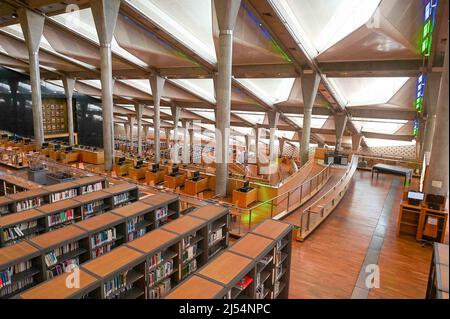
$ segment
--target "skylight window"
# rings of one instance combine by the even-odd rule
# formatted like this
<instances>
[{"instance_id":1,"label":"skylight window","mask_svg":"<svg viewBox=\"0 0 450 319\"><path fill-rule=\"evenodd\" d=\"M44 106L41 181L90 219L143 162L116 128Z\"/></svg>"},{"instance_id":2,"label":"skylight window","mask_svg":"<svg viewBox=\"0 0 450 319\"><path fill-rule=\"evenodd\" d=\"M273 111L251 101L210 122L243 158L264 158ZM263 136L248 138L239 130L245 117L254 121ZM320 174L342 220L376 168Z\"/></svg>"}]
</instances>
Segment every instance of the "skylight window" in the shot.
<instances>
[{"instance_id":1,"label":"skylight window","mask_svg":"<svg viewBox=\"0 0 450 319\"><path fill-rule=\"evenodd\" d=\"M215 104L214 84L212 79L172 79L171 82L175 83L208 101Z\"/></svg>"},{"instance_id":2,"label":"skylight window","mask_svg":"<svg viewBox=\"0 0 450 319\"><path fill-rule=\"evenodd\" d=\"M409 122L406 120L379 119L361 118L353 118L352 121L359 129L364 132L370 132L386 134L393 134L406 124Z\"/></svg>"},{"instance_id":3,"label":"skylight window","mask_svg":"<svg viewBox=\"0 0 450 319\"><path fill-rule=\"evenodd\" d=\"M313 115L311 119L311 128L322 128L326 121L327 121L328 117L327 115ZM303 115L287 115L289 119L293 121L294 123L303 128Z\"/></svg>"},{"instance_id":4,"label":"skylight window","mask_svg":"<svg viewBox=\"0 0 450 319\"><path fill-rule=\"evenodd\" d=\"M416 144L416 140L408 141L391 140L381 139L369 138L365 138L364 140L370 148L371 147L385 147L406 146L412 146Z\"/></svg>"},{"instance_id":5,"label":"skylight window","mask_svg":"<svg viewBox=\"0 0 450 319\"><path fill-rule=\"evenodd\" d=\"M328 78L333 87L347 106L358 106L369 105L384 104L388 102L408 80L408 77L385 77L383 78L380 77L376 78Z\"/></svg>"},{"instance_id":6,"label":"skylight window","mask_svg":"<svg viewBox=\"0 0 450 319\"><path fill-rule=\"evenodd\" d=\"M238 81L257 96L263 100L270 105L286 101L288 98L295 80L295 78L266 78L262 79L238 79Z\"/></svg>"},{"instance_id":7,"label":"skylight window","mask_svg":"<svg viewBox=\"0 0 450 319\"><path fill-rule=\"evenodd\" d=\"M381 0L366 0L362 1L346 0L269 0L271 3L283 17L297 39L307 50L311 57L315 57L345 37L370 20Z\"/></svg>"}]
</instances>

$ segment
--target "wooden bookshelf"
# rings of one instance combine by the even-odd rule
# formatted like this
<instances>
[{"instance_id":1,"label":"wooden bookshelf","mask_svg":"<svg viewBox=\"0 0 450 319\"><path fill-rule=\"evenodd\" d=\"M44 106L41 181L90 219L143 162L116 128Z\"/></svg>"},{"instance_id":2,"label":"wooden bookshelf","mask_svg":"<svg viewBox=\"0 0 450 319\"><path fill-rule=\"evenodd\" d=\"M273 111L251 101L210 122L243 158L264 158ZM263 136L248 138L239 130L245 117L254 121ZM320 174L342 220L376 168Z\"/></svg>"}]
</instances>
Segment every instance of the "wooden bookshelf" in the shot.
<instances>
[{"instance_id":1,"label":"wooden bookshelf","mask_svg":"<svg viewBox=\"0 0 450 319\"><path fill-rule=\"evenodd\" d=\"M79 195L78 189L79 187L76 183L69 181L71 182L65 182L56 184L49 186L43 188L49 192L49 202L52 203L62 200L63 200L75 197Z\"/></svg>"},{"instance_id":2,"label":"wooden bookshelf","mask_svg":"<svg viewBox=\"0 0 450 319\"><path fill-rule=\"evenodd\" d=\"M27 191L33 189L39 188L42 186L29 180L17 176L6 174L3 175L0 175L0 196L5 196L10 194L14 194L20 192Z\"/></svg>"},{"instance_id":3,"label":"wooden bookshelf","mask_svg":"<svg viewBox=\"0 0 450 319\"><path fill-rule=\"evenodd\" d=\"M90 258L94 259L110 251L126 242L126 223L124 218L109 212L102 214L77 223L76 226L88 232L89 236L89 246Z\"/></svg>"},{"instance_id":4,"label":"wooden bookshelf","mask_svg":"<svg viewBox=\"0 0 450 319\"><path fill-rule=\"evenodd\" d=\"M68 199L60 201L54 203L41 206L41 207L36 208L45 215L45 223L47 231L59 228L82 220L81 207L80 203L72 199Z\"/></svg>"},{"instance_id":5,"label":"wooden bookshelf","mask_svg":"<svg viewBox=\"0 0 450 319\"><path fill-rule=\"evenodd\" d=\"M92 192L74 198L74 200L81 204L81 215L83 220L103 213L107 211L112 209L111 200L112 195L103 191L96 191Z\"/></svg>"},{"instance_id":6,"label":"wooden bookshelf","mask_svg":"<svg viewBox=\"0 0 450 319\"><path fill-rule=\"evenodd\" d=\"M15 202L14 203L11 208L12 208L11 214L12 213L23 211L28 209L35 208L48 203L48 198L49 192L42 188L38 188L40 189L35 189L10 195L7 197Z\"/></svg>"},{"instance_id":7,"label":"wooden bookshelf","mask_svg":"<svg viewBox=\"0 0 450 319\"><path fill-rule=\"evenodd\" d=\"M122 246L94 260L88 262L81 266L81 269L93 274L100 280L100 295L102 299L140 299L145 297L145 255L126 246ZM111 290L106 289L107 285L115 280L121 284Z\"/></svg>"},{"instance_id":8,"label":"wooden bookshelf","mask_svg":"<svg viewBox=\"0 0 450 319\"><path fill-rule=\"evenodd\" d=\"M13 212L13 206L15 202L14 200L6 196L2 196L1 198L0 196L0 216L9 214Z\"/></svg>"},{"instance_id":9,"label":"wooden bookshelf","mask_svg":"<svg viewBox=\"0 0 450 319\"><path fill-rule=\"evenodd\" d=\"M12 268L13 274L7 284L0 285L0 299L5 299L13 297L23 291L32 286L38 282L42 281L41 264L40 253L38 249L27 242L22 242L12 246L5 247L0 249L0 273ZM19 269L18 265L22 265Z\"/></svg>"},{"instance_id":10,"label":"wooden bookshelf","mask_svg":"<svg viewBox=\"0 0 450 319\"><path fill-rule=\"evenodd\" d=\"M139 198L139 190L136 184L123 183L125 184L118 184L105 189L104 191L112 196L111 205L115 208L128 204L128 203L137 201Z\"/></svg>"},{"instance_id":11,"label":"wooden bookshelf","mask_svg":"<svg viewBox=\"0 0 450 319\"><path fill-rule=\"evenodd\" d=\"M102 176L96 176L98 175L94 176L90 176L78 179L73 181L73 183L77 184L80 188L80 192L78 194L80 195L97 190L104 189L108 187L109 186L106 177Z\"/></svg>"},{"instance_id":12,"label":"wooden bookshelf","mask_svg":"<svg viewBox=\"0 0 450 319\"><path fill-rule=\"evenodd\" d=\"M73 276L73 272L65 273L53 279L40 284L20 295L20 299L71 299L94 298L97 296L96 292L99 293L100 289L100 284L97 279L97 278L82 270L79 270L79 286L71 287L67 287L66 282L70 280L69 276Z\"/></svg>"},{"instance_id":13,"label":"wooden bookshelf","mask_svg":"<svg viewBox=\"0 0 450 319\"><path fill-rule=\"evenodd\" d=\"M184 299L202 298L207 299L217 298L234 299L288 299L291 256L292 226L286 223L272 220L266 220L243 237L233 245L197 271L195 275L191 277L198 276L209 282L203 282L206 286L212 285L210 290L203 290L203 288L193 288L199 283L199 279L187 280L174 288L167 298ZM214 286L209 283L211 282L219 286Z\"/></svg>"},{"instance_id":14,"label":"wooden bookshelf","mask_svg":"<svg viewBox=\"0 0 450 319\"><path fill-rule=\"evenodd\" d=\"M180 216L180 212L179 195L175 194L159 193L146 198L142 200L142 202L150 205L156 210L160 210L157 212L155 212L155 228L159 228L171 220L178 218Z\"/></svg>"},{"instance_id":15,"label":"wooden bookshelf","mask_svg":"<svg viewBox=\"0 0 450 319\"><path fill-rule=\"evenodd\" d=\"M73 261L77 264L80 264L89 259L89 253L88 232L73 225L70 225L65 227L46 233L30 239L30 243L37 247L41 250L41 256L42 274L45 281L62 273L65 267L61 267L64 262ZM51 262L45 260L50 257L50 256L54 256ZM55 251L59 249L59 253Z\"/></svg>"},{"instance_id":16,"label":"wooden bookshelf","mask_svg":"<svg viewBox=\"0 0 450 319\"><path fill-rule=\"evenodd\" d=\"M36 209L33 209L25 211L0 217L0 247L2 247L13 244L24 239L41 233L46 231L45 218L43 213Z\"/></svg>"},{"instance_id":17,"label":"wooden bookshelf","mask_svg":"<svg viewBox=\"0 0 450 319\"><path fill-rule=\"evenodd\" d=\"M141 236L154 229L155 229L155 223L154 210L152 206L145 204L142 200L123 207L112 210L111 212L126 219L126 233L127 241L130 241L140 237Z\"/></svg>"},{"instance_id":18,"label":"wooden bookshelf","mask_svg":"<svg viewBox=\"0 0 450 319\"><path fill-rule=\"evenodd\" d=\"M47 291L47 287L53 287L58 293L52 297L57 298L107 298L102 286L116 276L127 272L126 277L131 287L116 297L123 298L151 298L153 289L167 278L171 280L171 288L188 277L182 277L180 265L183 251L183 241L186 237L186 233L177 234L162 228L152 231L133 241L124 244L90 261L88 238L100 230L113 226L119 226L127 219L110 212L49 233L38 236L29 241L40 250L38 260L43 266L41 272L44 276L43 280L47 280L46 273L45 254L54 249L69 242L77 241L83 250L76 251L75 255L80 256L80 269L96 278L96 282L93 282L79 290L75 289L71 295L63 286L66 282L59 278L67 275L65 274L52 278L42 284L28 290L26 295L20 297L25 298L38 298ZM151 267L155 261L155 256L160 252L162 263L156 266L165 265L166 261L173 260L173 271L155 281L151 279L151 272L157 269ZM196 217L185 216L179 219L184 219L189 222L185 230L189 232L197 229L202 226L205 233L208 225L217 219L203 220ZM197 226L191 221L196 220ZM182 229L178 225L175 229ZM165 297L161 295L155 297Z\"/></svg>"}]
</instances>

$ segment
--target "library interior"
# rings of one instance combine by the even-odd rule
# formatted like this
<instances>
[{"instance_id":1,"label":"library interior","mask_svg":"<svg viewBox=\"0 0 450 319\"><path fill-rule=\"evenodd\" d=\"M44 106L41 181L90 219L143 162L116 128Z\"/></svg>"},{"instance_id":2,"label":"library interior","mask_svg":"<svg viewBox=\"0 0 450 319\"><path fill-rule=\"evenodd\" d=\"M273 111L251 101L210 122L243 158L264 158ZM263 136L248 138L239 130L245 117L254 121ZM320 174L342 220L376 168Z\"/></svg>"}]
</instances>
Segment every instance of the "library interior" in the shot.
<instances>
[{"instance_id":1,"label":"library interior","mask_svg":"<svg viewBox=\"0 0 450 319\"><path fill-rule=\"evenodd\" d=\"M0 0L0 299L260 299L268 302L275 299L449 299L448 214L449 164L448 0L5 0Z\"/></svg>"}]
</instances>

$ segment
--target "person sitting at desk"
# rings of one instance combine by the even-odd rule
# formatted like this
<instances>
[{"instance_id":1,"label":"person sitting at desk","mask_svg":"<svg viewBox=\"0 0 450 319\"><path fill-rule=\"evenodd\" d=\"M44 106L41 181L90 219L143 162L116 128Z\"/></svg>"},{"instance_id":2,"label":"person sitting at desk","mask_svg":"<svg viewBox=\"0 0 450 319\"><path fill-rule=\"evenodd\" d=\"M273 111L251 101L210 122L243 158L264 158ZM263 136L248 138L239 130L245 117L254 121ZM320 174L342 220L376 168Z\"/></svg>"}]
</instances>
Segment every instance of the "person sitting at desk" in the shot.
<instances>
[{"instance_id":1,"label":"person sitting at desk","mask_svg":"<svg viewBox=\"0 0 450 319\"><path fill-rule=\"evenodd\" d=\"M160 168L159 169L159 164L153 164L152 167L151 172L154 173L155 173L159 172Z\"/></svg>"},{"instance_id":2,"label":"person sitting at desk","mask_svg":"<svg viewBox=\"0 0 450 319\"><path fill-rule=\"evenodd\" d=\"M137 169L141 169L143 166L143 160L138 160L135 167L133 168Z\"/></svg>"}]
</instances>

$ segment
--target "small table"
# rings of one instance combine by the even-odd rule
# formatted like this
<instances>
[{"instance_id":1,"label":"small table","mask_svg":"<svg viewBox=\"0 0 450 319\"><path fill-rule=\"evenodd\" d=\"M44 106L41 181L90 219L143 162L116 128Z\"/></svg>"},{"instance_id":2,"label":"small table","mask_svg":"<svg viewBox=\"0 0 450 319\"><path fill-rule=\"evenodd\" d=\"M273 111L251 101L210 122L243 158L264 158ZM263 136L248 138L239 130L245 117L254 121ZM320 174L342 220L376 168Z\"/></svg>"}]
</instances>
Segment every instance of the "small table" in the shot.
<instances>
[{"instance_id":1,"label":"small table","mask_svg":"<svg viewBox=\"0 0 450 319\"><path fill-rule=\"evenodd\" d=\"M404 185L406 186L410 184L412 176L413 170L411 169L398 166L383 164L374 164L372 168L372 174L371 176L373 180L373 174L376 173L378 179L379 172L383 172L385 173L404 176L405 180Z\"/></svg>"},{"instance_id":2,"label":"small table","mask_svg":"<svg viewBox=\"0 0 450 319\"><path fill-rule=\"evenodd\" d=\"M184 192L189 195L193 195L194 196L200 193L209 189L208 180L208 178L203 177L196 181L195 181L191 179L185 181L185 185Z\"/></svg>"},{"instance_id":3,"label":"small table","mask_svg":"<svg viewBox=\"0 0 450 319\"><path fill-rule=\"evenodd\" d=\"M257 201L258 196L258 192L256 188L253 188L247 192L243 192L239 190L233 190L232 199L232 203L237 203L238 207L245 208L246 208L251 204Z\"/></svg>"}]
</instances>

